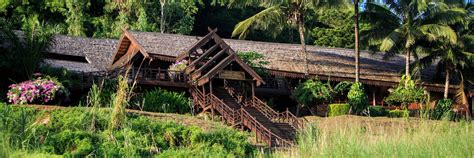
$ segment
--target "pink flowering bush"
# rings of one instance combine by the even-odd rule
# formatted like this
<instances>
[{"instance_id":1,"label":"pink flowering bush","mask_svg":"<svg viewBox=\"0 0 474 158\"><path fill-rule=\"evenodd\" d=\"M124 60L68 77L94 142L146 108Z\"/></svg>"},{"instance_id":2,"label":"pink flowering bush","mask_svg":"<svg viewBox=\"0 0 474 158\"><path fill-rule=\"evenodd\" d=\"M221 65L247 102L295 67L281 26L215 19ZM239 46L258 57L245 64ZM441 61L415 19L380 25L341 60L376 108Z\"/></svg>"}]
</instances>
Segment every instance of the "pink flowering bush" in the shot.
<instances>
[{"instance_id":1,"label":"pink flowering bush","mask_svg":"<svg viewBox=\"0 0 474 158\"><path fill-rule=\"evenodd\" d=\"M38 103L47 103L52 101L59 97L68 95L68 92L63 85L54 78L48 76L42 77L36 74L34 75L38 77L36 79L25 81L18 84L13 84L9 86L10 89L7 94L7 99L8 97L10 103L15 104Z\"/></svg>"}]
</instances>

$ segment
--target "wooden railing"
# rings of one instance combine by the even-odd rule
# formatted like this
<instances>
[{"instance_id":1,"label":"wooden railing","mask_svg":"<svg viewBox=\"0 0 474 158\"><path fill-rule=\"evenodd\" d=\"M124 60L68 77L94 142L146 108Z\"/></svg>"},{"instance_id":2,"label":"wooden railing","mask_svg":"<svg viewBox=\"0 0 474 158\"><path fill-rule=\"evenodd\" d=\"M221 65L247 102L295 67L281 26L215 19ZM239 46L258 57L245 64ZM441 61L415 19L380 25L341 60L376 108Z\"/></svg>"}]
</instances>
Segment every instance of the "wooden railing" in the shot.
<instances>
[{"instance_id":1,"label":"wooden railing","mask_svg":"<svg viewBox=\"0 0 474 158\"><path fill-rule=\"evenodd\" d=\"M232 85L229 81L225 80L224 81L224 88L228 91L230 95L237 99L238 102L240 103L244 102L244 97L243 99L244 93L242 90L237 90L235 87L235 85Z\"/></svg>"},{"instance_id":2,"label":"wooden railing","mask_svg":"<svg viewBox=\"0 0 474 158\"><path fill-rule=\"evenodd\" d=\"M190 90L192 92L190 92L193 99L194 103L198 105L202 108L204 109L205 108L209 105L208 103L207 96L195 87L191 87Z\"/></svg>"},{"instance_id":3,"label":"wooden railing","mask_svg":"<svg viewBox=\"0 0 474 158\"><path fill-rule=\"evenodd\" d=\"M260 88L267 88L274 89L287 90L291 89L291 85L285 79L281 79L266 77L267 78L263 78L265 82L265 84L260 86Z\"/></svg>"},{"instance_id":4,"label":"wooden railing","mask_svg":"<svg viewBox=\"0 0 474 158\"><path fill-rule=\"evenodd\" d=\"M130 73L130 77L137 77L137 79L145 79L159 81L179 82L183 82L183 83L188 81L188 77L187 76L184 72L180 71L174 71L165 69L155 68L133 68Z\"/></svg>"},{"instance_id":5,"label":"wooden railing","mask_svg":"<svg viewBox=\"0 0 474 158\"><path fill-rule=\"evenodd\" d=\"M302 130L304 127L306 121L304 119L300 119L291 113L291 112L287 110L284 112L280 113L278 118L278 122L282 122L290 124L293 127L298 130Z\"/></svg>"},{"instance_id":6,"label":"wooden railing","mask_svg":"<svg viewBox=\"0 0 474 158\"><path fill-rule=\"evenodd\" d=\"M257 109L262 113L268 118L271 120L275 120L278 119L279 115L279 113L274 110L265 103L256 97L254 96L247 102L251 102L247 104L251 105Z\"/></svg>"},{"instance_id":7,"label":"wooden railing","mask_svg":"<svg viewBox=\"0 0 474 158\"><path fill-rule=\"evenodd\" d=\"M226 104L220 99L216 96L212 94L208 94L208 99L211 106L220 113L223 118L224 119L230 124L234 125L240 121L240 118L238 118L239 115L237 110L235 110Z\"/></svg>"},{"instance_id":8,"label":"wooden railing","mask_svg":"<svg viewBox=\"0 0 474 158\"><path fill-rule=\"evenodd\" d=\"M249 99L245 105L250 105L256 108L268 118L274 122L284 123L288 123L289 124L293 127L298 130L302 130L304 128L304 124L305 124L303 119L300 119L287 110L287 111L280 113L277 112L270 107L265 103L256 97L254 96L250 101Z\"/></svg>"},{"instance_id":9,"label":"wooden railing","mask_svg":"<svg viewBox=\"0 0 474 158\"><path fill-rule=\"evenodd\" d=\"M265 142L270 146L290 146L294 145L293 143L282 138L277 135L270 130L259 122L249 113L243 108L241 108L240 111L242 123L244 125L256 133L256 136L258 140L259 138ZM273 144L273 141L275 141L275 144Z\"/></svg>"}]
</instances>

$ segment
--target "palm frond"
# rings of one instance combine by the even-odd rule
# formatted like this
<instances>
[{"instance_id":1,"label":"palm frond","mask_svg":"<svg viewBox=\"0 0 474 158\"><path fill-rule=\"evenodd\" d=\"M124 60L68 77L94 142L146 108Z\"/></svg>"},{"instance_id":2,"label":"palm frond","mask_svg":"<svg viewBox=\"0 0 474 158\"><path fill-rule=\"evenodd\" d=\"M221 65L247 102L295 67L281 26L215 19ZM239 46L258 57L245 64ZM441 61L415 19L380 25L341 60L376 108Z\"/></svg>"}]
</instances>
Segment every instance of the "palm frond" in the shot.
<instances>
[{"instance_id":1,"label":"palm frond","mask_svg":"<svg viewBox=\"0 0 474 158\"><path fill-rule=\"evenodd\" d=\"M284 14L278 6L274 6L274 7L267 8L256 14L238 23L235 27L232 33L232 37L239 35L239 39L244 39L249 32L251 28L258 28L267 30L269 29L276 34L277 34L283 30L284 20L285 16Z\"/></svg>"},{"instance_id":2,"label":"palm frond","mask_svg":"<svg viewBox=\"0 0 474 158\"><path fill-rule=\"evenodd\" d=\"M461 8L453 8L451 9L440 9L436 11L427 12L427 14L432 14L430 15L426 15L426 18L423 19L422 24L441 24L450 25L458 23L462 24L466 22L467 11L465 9Z\"/></svg>"},{"instance_id":3,"label":"palm frond","mask_svg":"<svg viewBox=\"0 0 474 158\"><path fill-rule=\"evenodd\" d=\"M467 106L468 106L468 104L467 93L465 92L464 79L462 73L460 76L461 80L456 91L456 93L454 97L455 102L462 105Z\"/></svg>"},{"instance_id":4,"label":"palm frond","mask_svg":"<svg viewBox=\"0 0 474 158\"><path fill-rule=\"evenodd\" d=\"M452 43L456 43L457 41L457 35L455 31L450 27L446 25L432 24L428 24L420 26L420 30L425 33L426 38L430 41L435 41L440 39L443 38L446 40L447 40Z\"/></svg>"},{"instance_id":5,"label":"palm frond","mask_svg":"<svg viewBox=\"0 0 474 158\"><path fill-rule=\"evenodd\" d=\"M398 42L399 44L403 35L401 31L398 29L396 29L390 33L382 42L380 48L381 51L387 52L395 48Z\"/></svg>"}]
</instances>

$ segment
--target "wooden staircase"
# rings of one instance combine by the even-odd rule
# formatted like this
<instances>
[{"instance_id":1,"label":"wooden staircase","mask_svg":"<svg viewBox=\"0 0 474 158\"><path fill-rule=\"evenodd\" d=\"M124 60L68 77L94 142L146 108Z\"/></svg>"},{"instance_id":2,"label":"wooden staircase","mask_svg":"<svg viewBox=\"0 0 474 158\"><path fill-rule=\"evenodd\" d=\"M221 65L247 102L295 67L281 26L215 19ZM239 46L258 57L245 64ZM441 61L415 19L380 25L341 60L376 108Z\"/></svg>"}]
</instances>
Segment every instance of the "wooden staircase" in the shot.
<instances>
[{"instance_id":1,"label":"wooden staircase","mask_svg":"<svg viewBox=\"0 0 474 158\"><path fill-rule=\"evenodd\" d=\"M289 146L294 145L297 130L302 129L302 122L289 112L278 113L259 100L255 97L244 102L239 103L237 99L231 95L235 93L224 88L215 88L212 94L210 93L205 95L196 88L192 88L191 91L193 99L197 105L204 109L211 109L216 111L221 114L223 121L235 127L240 126L241 128L246 127L256 134L257 139L266 143L271 147L278 146ZM201 98L205 96L205 99Z\"/></svg>"}]
</instances>

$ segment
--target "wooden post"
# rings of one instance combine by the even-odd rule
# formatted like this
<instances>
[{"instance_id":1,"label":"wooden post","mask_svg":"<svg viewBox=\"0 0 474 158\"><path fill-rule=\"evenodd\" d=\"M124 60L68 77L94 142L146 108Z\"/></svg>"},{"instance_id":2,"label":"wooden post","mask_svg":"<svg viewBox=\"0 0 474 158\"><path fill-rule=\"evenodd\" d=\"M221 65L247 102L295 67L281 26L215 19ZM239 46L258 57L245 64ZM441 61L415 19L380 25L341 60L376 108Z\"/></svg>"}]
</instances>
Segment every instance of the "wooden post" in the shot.
<instances>
[{"instance_id":1,"label":"wooden post","mask_svg":"<svg viewBox=\"0 0 474 158\"><path fill-rule=\"evenodd\" d=\"M251 81L252 94L252 98L255 97L255 86L253 81Z\"/></svg>"},{"instance_id":2,"label":"wooden post","mask_svg":"<svg viewBox=\"0 0 474 158\"><path fill-rule=\"evenodd\" d=\"M206 93L204 85L202 87L202 91L205 96L206 94Z\"/></svg>"},{"instance_id":3,"label":"wooden post","mask_svg":"<svg viewBox=\"0 0 474 158\"><path fill-rule=\"evenodd\" d=\"M210 80L209 84L210 90L210 94L213 94L212 84L212 80ZM211 116L212 116L211 120L214 121L214 108L211 108Z\"/></svg>"},{"instance_id":4,"label":"wooden post","mask_svg":"<svg viewBox=\"0 0 474 158\"><path fill-rule=\"evenodd\" d=\"M373 101L373 106L377 105L376 104L376 97L375 99L376 95L375 92L376 88L374 85L372 89L372 95L373 99L372 103Z\"/></svg>"}]
</instances>

